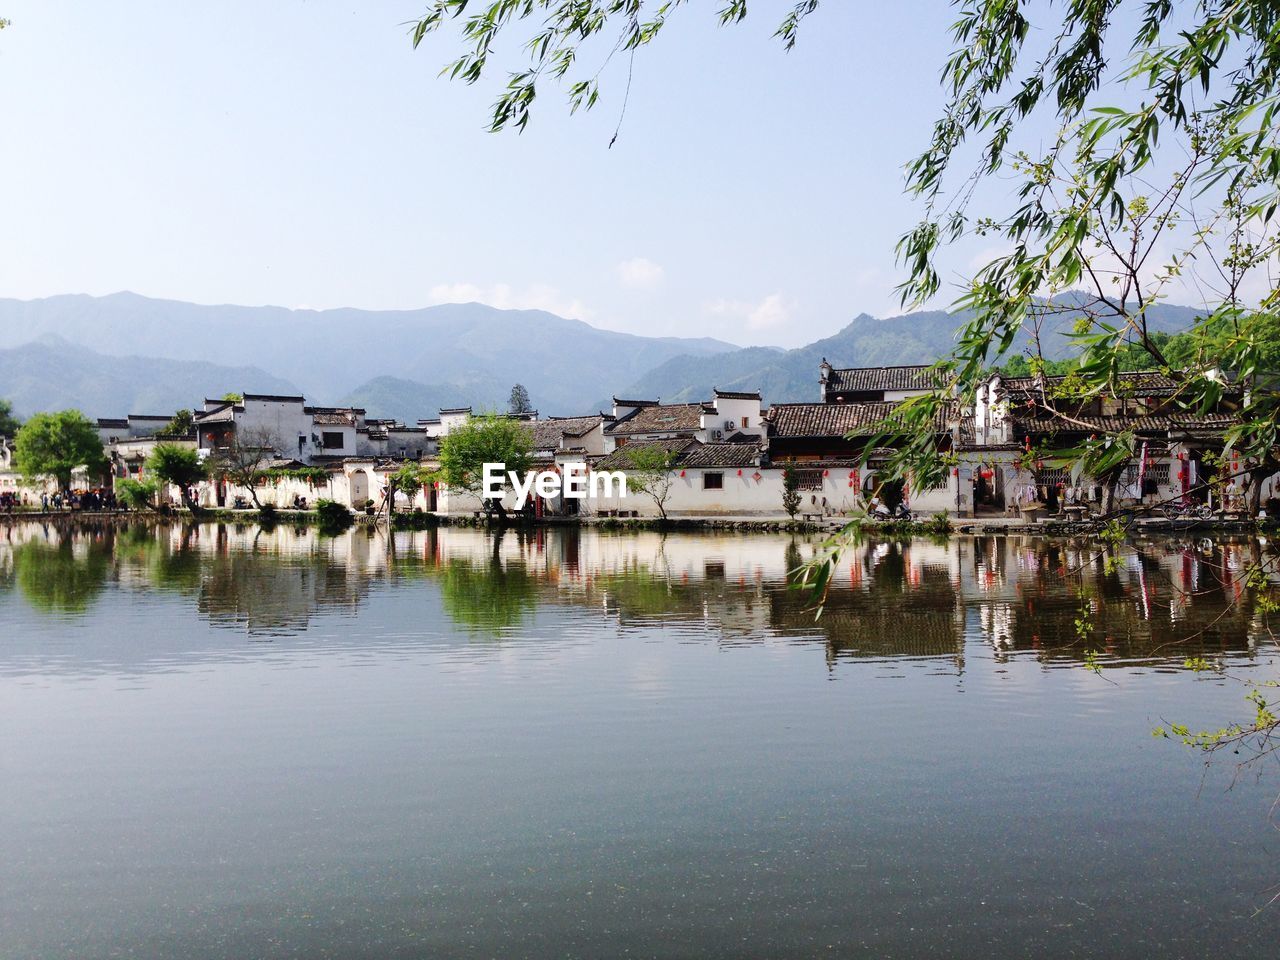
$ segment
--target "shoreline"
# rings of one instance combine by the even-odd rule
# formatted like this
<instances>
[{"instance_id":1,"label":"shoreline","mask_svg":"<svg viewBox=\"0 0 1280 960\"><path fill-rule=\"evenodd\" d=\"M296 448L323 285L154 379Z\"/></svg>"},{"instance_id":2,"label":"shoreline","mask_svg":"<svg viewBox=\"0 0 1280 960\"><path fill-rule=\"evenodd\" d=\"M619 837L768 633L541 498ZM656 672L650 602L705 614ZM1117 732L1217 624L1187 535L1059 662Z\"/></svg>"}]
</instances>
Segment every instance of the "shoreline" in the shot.
<instances>
[{"instance_id":1,"label":"shoreline","mask_svg":"<svg viewBox=\"0 0 1280 960\"><path fill-rule=\"evenodd\" d=\"M507 529L584 528L612 531L724 531L835 534L857 520L832 516L821 521L768 518L706 516L702 517L642 518L541 518L533 521L513 520L506 525ZM0 525L10 526L30 522L59 524L216 523L310 526L324 526L317 511L277 510L272 521L265 522L257 510L217 509L194 514L186 510L158 511L18 511L0 514ZM933 518L920 521L864 521L857 526L866 535L973 536L1027 535L1053 537L1090 535L1102 530L1101 522L1047 519L1034 522L994 516L990 517L948 518L946 525ZM1276 528L1280 523L1239 519L1200 519L1172 520L1156 517L1137 518L1125 528L1130 533L1264 534ZM429 529L435 527L463 527L482 528L492 526L484 518L416 513L397 513L392 524L395 530ZM353 514L351 526L385 526L387 517L381 515Z\"/></svg>"}]
</instances>

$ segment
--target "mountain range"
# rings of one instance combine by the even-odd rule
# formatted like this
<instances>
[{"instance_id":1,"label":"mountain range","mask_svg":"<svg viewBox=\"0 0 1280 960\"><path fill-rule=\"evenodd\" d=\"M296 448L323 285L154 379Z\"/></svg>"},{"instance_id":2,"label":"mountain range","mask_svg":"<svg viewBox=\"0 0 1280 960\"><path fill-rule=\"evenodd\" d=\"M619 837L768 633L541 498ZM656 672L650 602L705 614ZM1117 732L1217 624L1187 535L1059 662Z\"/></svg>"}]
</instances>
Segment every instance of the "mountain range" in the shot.
<instances>
[{"instance_id":1,"label":"mountain range","mask_svg":"<svg viewBox=\"0 0 1280 960\"><path fill-rule=\"evenodd\" d=\"M862 313L836 334L795 349L738 346L708 338L645 337L608 331L541 311L499 309L476 303L444 305L409 311L294 310L278 307L206 306L121 293L103 297L72 295L25 301L0 298L0 396L10 400L19 415L74 406L93 416L170 412L233 391L306 395L313 403L363 406L370 415L412 421L448 406L504 409L512 384L524 383L542 415L573 414L608 408L613 395L675 402L706 399L713 389L760 390L768 402L818 399L817 366L824 357L839 367L931 362L950 351L965 314L929 311L878 319ZM1153 328L1173 332L1189 327L1198 313L1189 308L1161 304L1148 314ZM1064 333L1074 318L1068 308L1045 338L1045 355L1058 358L1070 352ZM1060 298L1069 309L1078 294Z\"/></svg>"}]
</instances>

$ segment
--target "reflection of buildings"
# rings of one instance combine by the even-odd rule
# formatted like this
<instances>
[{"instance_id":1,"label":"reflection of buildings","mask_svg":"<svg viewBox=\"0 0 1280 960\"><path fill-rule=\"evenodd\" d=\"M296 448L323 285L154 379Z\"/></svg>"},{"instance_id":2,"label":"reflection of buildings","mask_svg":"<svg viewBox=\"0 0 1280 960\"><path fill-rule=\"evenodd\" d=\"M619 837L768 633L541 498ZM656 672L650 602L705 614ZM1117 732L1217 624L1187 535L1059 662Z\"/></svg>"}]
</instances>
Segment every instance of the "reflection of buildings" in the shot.
<instances>
[{"instance_id":1,"label":"reflection of buildings","mask_svg":"<svg viewBox=\"0 0 1280 960\"><path fill-rule=\"evenodd\" d=\"M939 658L962 670L971 659L1032 655L1048 663L1076 663L1092 650L1111 660L1181 662L1186 656L1247 655L1270 642L1263 616L1256 612L1244 576L1262 549L1257 542L1184 544L1165 539L1122 548L1113 559L1099 543L1016 536L912 542L871 541L848 549L836 570L821 618L810 592L790 588L787 576L816 550L816 540L767 534L613 533L575 529L512 529L500 538L468 527L387 534L361 526L334 538L285 524L268 531L251 524L60 530L30 523L9 527L0 541L0 582L14 583L36 610L91 617L95 600L108 581L127 591L161 592L189 599L207 622L261 636L301 633L319 617L357 613L376 584L394 590L424 587L421 627L460 631L467 637L520 637L539 606L595 612L622 630L684 625L722 642L822 642L832 663L845 659Z\"/></svg>"}]
</instances>

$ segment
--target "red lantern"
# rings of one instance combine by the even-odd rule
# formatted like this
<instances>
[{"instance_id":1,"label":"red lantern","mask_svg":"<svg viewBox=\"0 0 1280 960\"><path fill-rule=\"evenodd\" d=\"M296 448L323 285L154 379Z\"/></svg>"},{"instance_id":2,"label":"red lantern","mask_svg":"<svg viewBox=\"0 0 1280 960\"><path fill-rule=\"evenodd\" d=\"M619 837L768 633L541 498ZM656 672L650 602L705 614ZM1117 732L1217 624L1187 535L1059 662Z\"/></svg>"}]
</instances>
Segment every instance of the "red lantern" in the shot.
<instances>
[{"instance_id":1,"label":"red lantern","mask_svg":"<svg viewBox=\"0 0 1280 960\"><path fill-rule=\"evenodd\" d=\"M737 470L737 474L740 478L743 474L743 473L742 469Z\"/></svg>"},{"instance_id":2,"label":"red lantern","mask_svg":"<svg viewBox=\"0 0 1280 960\"><path fill-rule=\"evenodd\" d=\"M681 470L680 475L682 478L686 476L686 472L685 470Z\"/></svg>"},{"instance_id":3,"label":"red lantern","mask_svg":"<svg viewBox=\"0 0 1280 960\"><path fill-rule=\"evenodd\" d=\"M823 474L824 477L828 477L830 473L830 471L829 470L825 470L824 469Z\"/></svg>"}]
</instances>

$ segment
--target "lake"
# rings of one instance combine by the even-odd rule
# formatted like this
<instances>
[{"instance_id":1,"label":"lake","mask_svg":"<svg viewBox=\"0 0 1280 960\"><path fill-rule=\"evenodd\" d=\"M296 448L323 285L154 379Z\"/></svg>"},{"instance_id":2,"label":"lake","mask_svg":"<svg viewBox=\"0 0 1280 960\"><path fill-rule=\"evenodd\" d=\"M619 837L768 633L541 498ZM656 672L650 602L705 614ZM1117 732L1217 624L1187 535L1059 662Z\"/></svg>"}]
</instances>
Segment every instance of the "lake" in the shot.
<instances>
[{"instance_id":1,"label":"lake","mask_svg":"<svg viewBox=\"0 0 1280 960\"><path fill-rule=\"evenodd\" d=\"M1010 537L863 544L843 560L822 617L786 574L815 549L807 537L544 530L495 538L470 528L387 534L359 528L332 538L299 528L234 525L51 528L21 523L0 530L0 956L22 958L727 957L1251 957L1274 952L1280 915L1280 838L1271 819L1280 779L1275 763L1237 774L1234 757L1204 758L1150 731L1171 721L1213 727L1251 715L1239 678L1275 679L1278 650L1242 579L1262 543L1161 540L1127 544L1108 565L1094 543ZM1192 655L1223 663L1233 676L1194 673L1182 665Z\"/></svg>"}]
</instances>

